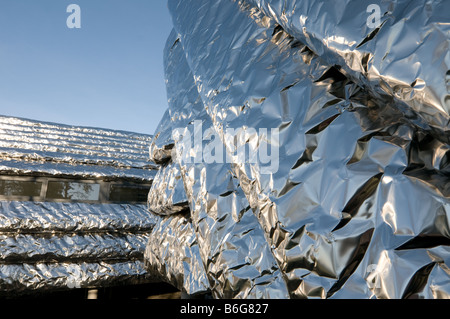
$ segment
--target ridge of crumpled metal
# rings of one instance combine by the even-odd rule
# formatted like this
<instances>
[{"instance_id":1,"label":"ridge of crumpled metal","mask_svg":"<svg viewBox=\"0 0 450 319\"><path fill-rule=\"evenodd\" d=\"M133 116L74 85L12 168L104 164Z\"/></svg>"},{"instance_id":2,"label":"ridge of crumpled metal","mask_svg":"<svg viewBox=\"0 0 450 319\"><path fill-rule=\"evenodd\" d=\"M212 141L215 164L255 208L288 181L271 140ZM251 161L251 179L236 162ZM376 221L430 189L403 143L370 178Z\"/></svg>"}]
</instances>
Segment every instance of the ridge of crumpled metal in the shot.
<instances>
[{"instance_id":1,"label":"ridge of crumpled metal","mask_svg":"<svg viewBox=\"0 0 450 319\"><path fill-rule=\"evenodd\" d=\"M380 4L383 14L380 27L372 30L366 26L368 1L327 2L323 1L246 1L168 0L175 28L166 44L165 62L169 107L165 121L172 121L155 132L170 138L172 146L167 160L177 163L190 209L190 213L169 215L150 236L145 257L147 267L189 293L210 293L216 298L450 298L449 164L448 125L448 42L448 1L386 1ZM244 162L218 163L195 162L180 155L183 132L194 136L195 120L202 122L202 133L216 134L228 154L241 145L250 148ZM279 169L269 174L262 173L266 163L253 158L265 136L250 135L243 143L225 138L227 129L243 130L278 129ZM186 235L187 241L173 241L164 234ZM171 248L171 254L162 254L158 246ZM171 109L187 117L170 117ZM194 145L188 154L196 154L199 145ZM212 142L207 138L201 141L203 148ZM197 255L191 258L193 246Z\"/></svg>"},{"instance_id":2,"label":"ridge of crumpled metal","mask_svg":"<svg viewBox=\"0 0 450 319\"><path fill-rule=\"evenodd\" d=\"M0 200L0 294L11 297L18 295L47 291L64 290L75 288L93 288L127 284L137 284L155 281L155 277L148 274L144 266L143 256L148 239L148 234L158 221L158 217L149 213L145 204L69 202L25 200L7 197ZM3 178L32 177L66 178L70 180L123 181L150 184L155 176L157 165L148 158L148 149L152 136L143 134L105 129L73 126L5 116L0 116L0 171Z\"/></svg>"},{"instance_id":3,"label":"ridge of crumpled metal","mask_svg":"<svg viewBox=\"0 0 450 319\"><path fill-rule=\"evenodd\" d=\"M152 177L148 172L157 169L157 165L148 158L148 149L153 136L144 134L99 128L73 126L6 116L0 116L0 160L12 169L14 163L24 163L34 165L36 170L41 169L43 173L54 174L58 173L55 165L59 164L70 174L75 175L84 173L95 177L95 170L108 167L112 177L116 170L119 174L127 170L138 170L142 173ZM47 164L51 168L46 168ZM68 167L72 168L71 172Z\"/></svg>"},{"instance_id":4,"label":"ridge of crumpled metal","mask_svg":"<svg viewBox=\"0 0 450 319\"><path fill-rule=\"evenodd\" d=\"M0 201L0 294L10 296L42 291L66 290L73 288L86 288L103 287L124 284L137 284L155 281L155 277L148 274L143 264L143 255L148 239L148 234L157 222L157 218L148 213L146 205L37 202Z\"/></svg>"}]
</instances>

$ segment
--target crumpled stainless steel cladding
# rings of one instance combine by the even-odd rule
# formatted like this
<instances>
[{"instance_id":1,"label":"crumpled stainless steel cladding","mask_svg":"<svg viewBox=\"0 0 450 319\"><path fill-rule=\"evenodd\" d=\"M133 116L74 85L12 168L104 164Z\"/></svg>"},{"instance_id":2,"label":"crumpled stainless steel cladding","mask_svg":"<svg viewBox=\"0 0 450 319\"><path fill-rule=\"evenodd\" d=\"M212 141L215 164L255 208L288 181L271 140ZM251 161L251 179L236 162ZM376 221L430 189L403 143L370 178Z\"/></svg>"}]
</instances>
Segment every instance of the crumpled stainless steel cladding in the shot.
<instances>
[{"instance_id":1,"label":"crumpled stainless steel cladding","mask_svg":"<svg viewBox=\"0 0 450 319\"><path fill-rule=\"evenodd\" d=\"M279 169L271 174L261 174L264 163L251 161L226 163L192 163L175 156L169 159L178 165L190 208L189 217L171 214L150 235L145 257L147 265L188 293L209 291L215 298L450 298L449 155L449 34L448 1L390 1L379 3L382 10L381 26L373 30L366 26L368 1L355 2L293 1L246 1L168 0L175 30L166 42L165 61L169 108L165 120L171 119L171 125L160 126L161 135L169 136L173 128L181 128L192 134L195 120L201 120L203 132L213 127L227 151L232 152L233 146L225 137L226 129L279 129ZM186 258L187 267L181 268L179 261L189 254L190 242L195 242L200 258ZM245 141L250 150L261 143L261 135ZM185 242L172 240L176 231L190 238ZM161 252L157 246L171 248L171 254ZM171 109L185 117L170 117ZM204 288L204 279L208 278L209 288ZM172 140L174 150L180 141Z\"/></svg>"},{"instance_id":2,"label":"crumpled stainless steel cladding","mask_svg":"<svg viewBox=\"0 0 450 319\"><path fill-rule=\"evenodd\" d=\"M151 169L158 168L146 155L152 137L150 135L96 128L79 127L11 117L0 116L0 160L5 161L18 161L35 163L63 164L78 165L83 170L84 166L107 166L118 169L144 168ZM74 166L73 171L78 170Z\"/></svg>"},{"instance_id":3,"label":"crumpled stainless steel cladding","mask_svg":"<svg viewBox=\"0 0 450 319\"><path fill-rule=\"evenodd\" d=\"M188 215L183 213L178 213L160 217L153 228L147 245L145 249L145 257L144 259L145 267L149 273L164 281L169 283L190 295L205 293L209 292L209 282L203 267L198 244L193 226Z\"/></svg>"},{"instance_id":4,"label":"crumpled stainless steel cladding","mask_svg":"<svg viewBox=\"0 0 450 319\"><path fill-rule=\"evenodd\" d=\"M13 298L17 296L26 296L42 292L73 289L80 288L96 288L103 287L149 283L153 281L155 277L150 277L143 265L142 261L136 260L118 262L87 262L81 261L54 263L46 261L38 263L1 264L0 269L2 290L1 295L9 298Z\"/></svg>"},{"instance_id":5,"label":"crumpled stainless steel cladding","mask_svg":"<svg viewBox=\"0 0 450 319\"><path fill-rule=\"evenodd\" d=\"M367 86L373 95L383 98L393 98L406 117L415 124L440 134L448 144L448 117L450 109L450 54L448 49L450 42L448 35L449 30L447 13L450 8L448 1L442 0L430 2L421 0L383 1L377 2L365 0L354 3L349 1L328 3L324 6L322 1L248 0L247 2L253 5L280 24L291 36L304 43L330 65L338 65L346 75L362 86ZM369 6L374 4L380 7L380 25L372 29L367 23L370 13Z\"/></svg>"},{"instance_id":6,"label":"crumpled stainless steel cladding","mask_svg":"<svg viewBox=\"0 0 450 319\"><path fill-rule=\"evenodd\" d=\"M1 211L0 220L0 294L9 296L37 291L45 291L61 289L105 287L120 284L135 284L156 281L144 270L143 255L148 239L148 234L158 220L149 214L145 205L34 202L2 201L0 206Z\"/></svg>"},{"instance_id":7,"label":"crumpled stainless steel cladding","mask_svg":"<svg viewBox=\"0 0 450 319\"><path fill-rule=\"evenodd\" d=\"M1 199L0 204L0 295L9 297L52 290L65 290L75 288L95 288L126 284L137 284L155 281L155 276L149 275L144 266L143 257L150 231L158 221L158 217L149 213L145 204L131 204L23 201ZM0 170L2 176L31 176L78 179L114 181L118 180L151 183L155 174L157 165L147 157L151 136L111 130L70 126L4 116L0 116Z\"/></svg>"},{"instance_id":8,"label":"crumpled stainless steel cladding","mask_svg":"<svg viewBox=\"0 0 450 319\"><path fill-rule=\"evenodd\" d=\"M173 214L167 217L152 230L145 256L146 265L150 272L161 274L164 279L191 295L210 293L217 298L284 297L289 296L280 276L273 276L278 270L261 228L255 225L257 221L237 181L231 174L231 168L222 164L186 163L173 150L170 161L155 177L149 196L149 207L152 212L160 212L163 205L166 209L172 208ZM172 33L167 44L165 65L168 76L167 82L173 84L167 90L174 93L169 101L169 112L173 123L169 127L171 133L175 128L186 129L185 133L195 134L196 127L191 123L194 119L202 121L202 133L211 127L212 123L199 96L180 43L176 39L176 34ZM179 211L175 203L181 194L185 195L190 205L190 214L174 214ZM178 190L177 197L172 198L159 187L165 183L169 191L176 185L183 185L185 191ZM178 72L170 72L171 68L175 68ZM205 176L204 172L212 172L216 172ZM256 229L248 229L250 224ZM182 165L180 170L177 165Z\"/></svg>"},{"instance_id":9,"label":"crumpled stainless steel cladding","mask_svg":"<svg viewBox=\"0 0 450 319\"><path fill-rule=\"evenodd\" d=\"M188 201L184 187L183 181L181 175L181 171L177 162L173 162L168 165L160 169L156 175L148 197L148 202L152 204L149 207L152 212L159 215L169 215L182 212L189 209Z\"/></svg>"}]
</instances>

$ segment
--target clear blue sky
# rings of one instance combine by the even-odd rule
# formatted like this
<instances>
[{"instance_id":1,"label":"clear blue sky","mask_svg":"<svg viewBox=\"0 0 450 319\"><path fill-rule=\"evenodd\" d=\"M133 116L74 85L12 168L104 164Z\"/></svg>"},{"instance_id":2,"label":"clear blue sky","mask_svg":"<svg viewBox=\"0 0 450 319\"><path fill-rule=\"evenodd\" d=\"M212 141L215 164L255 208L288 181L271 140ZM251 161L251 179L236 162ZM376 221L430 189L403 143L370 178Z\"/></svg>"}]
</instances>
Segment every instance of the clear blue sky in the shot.
<instances>
[{"instance_id":1,"label":"clear blue sky","mask_svg":"<svg viewBox=\"0 0 450 319\"><path fill-rule=\"evenodd\" d=\"M0 0L0 114L74 125L99 127L153 134L158 123L167 107L167 100L163 67L163 49L173 24L164 0ZM69 15L66 11L68 4L78 4L81 9L81 29L69 29L65 23Z\"/></svg>"}]
</instances>

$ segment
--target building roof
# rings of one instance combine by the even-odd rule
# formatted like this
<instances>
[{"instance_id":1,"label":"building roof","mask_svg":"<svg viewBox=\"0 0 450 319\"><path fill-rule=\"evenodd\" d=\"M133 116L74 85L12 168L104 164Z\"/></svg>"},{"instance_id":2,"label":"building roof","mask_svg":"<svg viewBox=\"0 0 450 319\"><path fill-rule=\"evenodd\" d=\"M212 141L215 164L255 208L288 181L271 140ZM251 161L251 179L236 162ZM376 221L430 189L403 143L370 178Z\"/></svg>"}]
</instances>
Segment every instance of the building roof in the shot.
<instances>
[{"instance_id":1,"label":"building roof","mask_svg":"<svg viewBox=\"0 0 450 319\"><path fill-rule=\"evenodd\" d=\"M96 178L124 178L148 180L152 180L155 173L156 165L149 159L148 150L152 137L151 135L107 129L66 125L5 116L0 116L0 173L26 175L31 174L77 176Z\"/></svg>"},{"instance_id":2,"label":"building roof","mask_svg":"<svg viewBox=\"0 0 450 319\"><path fill-rule=\"evenodd\" d=\"M154 281L144 268L143 256L149 233L157 221L157 217L147 211L146 196L156 171L156 165L149 160L148 151L152 136L144 134L106 129L72 126L4 116L0 116L0 294L11 295L39 290L53 290L113 286L119 284L133 284ZM77 192L84 196L64 195L61 189ZM89 194L94 194L96 198L91 198ZM56 186L56 191L49 191Z\"/></svg>"}]
</instances>

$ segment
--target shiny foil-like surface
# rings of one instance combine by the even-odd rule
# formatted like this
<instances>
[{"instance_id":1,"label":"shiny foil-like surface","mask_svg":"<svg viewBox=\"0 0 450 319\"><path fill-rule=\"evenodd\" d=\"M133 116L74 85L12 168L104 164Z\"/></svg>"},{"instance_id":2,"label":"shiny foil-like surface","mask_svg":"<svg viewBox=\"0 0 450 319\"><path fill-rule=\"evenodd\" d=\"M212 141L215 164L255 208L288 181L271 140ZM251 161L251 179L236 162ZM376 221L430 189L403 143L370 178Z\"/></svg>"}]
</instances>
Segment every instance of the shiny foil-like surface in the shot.
<instances>
[{"instance_id":1,"label":"shiny foil-like surface","mask_svg":"<svg viewBox=\"0 0 450 319\"><path fill-rule=\"evenodd\" d=\"M150 233L144 257L148 269L189 294L211 293L214 298L450 298L449 155L449 30L449 1L385 1L381 4L380 26L372 29L367 24L369 1L246 1L168 0L174 28L165 48L165 66L169 108L155 134L154 147L149 150L154 162L165 148L163 165L149 194L149 208L175 208ZM227 138L227 129L249 132L278 129L280 139L270 145L278 150L277 169L268 172L266 163L254 156L267 141L265 134L248 134L244 140ZM193 160L200 150L212 144L214 134L218 137L230 161ZM176 186L183 186L190 212L177 213L174 199L167 195ZM187 157L183 137L196 135L200 131L200 143L193 143ZM243 161L234 155L236 148L245 146L250 150Z\"/></svg>"},{"instance_id":2,"label":"shiny foil-like surface","mask_svg":"<svg viewBox=\"0 0 450 319\"><path fill-rule=\"evenodd\" d=\"M153 178L157 165L148 158L148 149L152 136L137 133L98 128L73 126L5 116L0 116L0 170L3 174L14 175L23 175L39 173L43 175L62 176L86 178L128 178L145 181Z\"/></svg>"},{"instance_id":3,"label":"shiny foil-like surface","mask_svg":"<svg viewBox=\"0 0 450 319\"><path fill-rule=\"evenodd\" d=\"M144 267L144 253L148 240L148 234L158 221L158 217L149 213L146 204L66 201L62 202L37 200L2 196L0 203L0 295L10 297L46 291L104 287L126 284L137 284L155 281L156 276L151 276ZM71 126L10 117L0 116L0 174L4 179L43 177L72 180L145 182L150 185L156 173L156 165L148 157L151 136L134 133L95 128Z\"/></svg>"},{"instance_id":4,"label":"shiny foil-like surface","mask_svg":"<svg viewBox=\"0 0 450 319\"><path fill-rule=\"evenodd\" d=\"M158 220L149 215L145 205L68 203L0 201L0 294L10 296L42 291L114 286L120 284L136 284L155 281L155 277L148 274L143 263L143 255L148 239L148 234Z\"/></svg>"}]
</instances>

